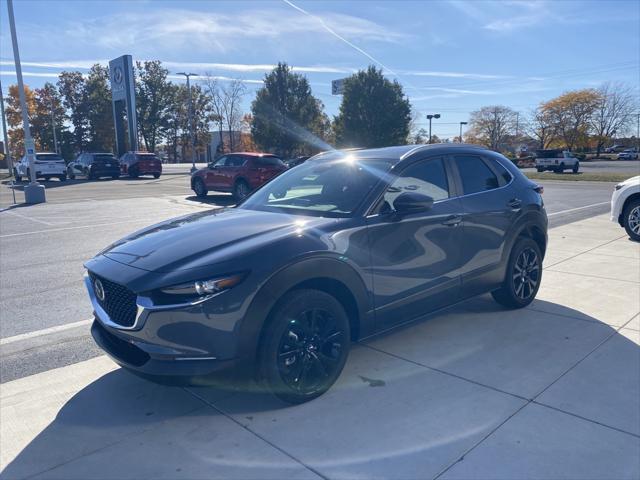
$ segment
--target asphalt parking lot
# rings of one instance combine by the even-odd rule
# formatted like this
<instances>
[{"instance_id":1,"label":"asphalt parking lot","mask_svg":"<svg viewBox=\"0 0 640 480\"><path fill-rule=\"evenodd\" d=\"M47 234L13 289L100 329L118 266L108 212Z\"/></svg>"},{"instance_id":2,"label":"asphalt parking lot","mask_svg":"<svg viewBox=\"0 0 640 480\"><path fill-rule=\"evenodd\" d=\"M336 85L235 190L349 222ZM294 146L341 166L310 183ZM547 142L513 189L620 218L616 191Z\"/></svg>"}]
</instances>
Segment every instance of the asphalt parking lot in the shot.
<instances>
[{"instance_id":1,"label":"asphalt parking lot","mask_svg":"<svg viewBox=\"0 0 640 480\"><path fill-rule=\"evenodd\" d=\"M535 303L516 313L499 307L485 295L417 322L355 345L339 382L325 395L305 405L288 406L262 394L207 387L161 387L119 370L104 355L2 384L0 395L1 478L12 478L325 478L558 479L636 479L640 474L640 296L640 250L604 214L551 229L548 256L545 260L542 286Z\"/></svg>"},{"instance_id":2,"label":"asphalt parking lot","mask_svg":"<svg viewBox=\"0 0 640 480\"><path fill-rule=\"evenodd\" d=\"M0 322L0 341L5 342L0 358L0 381L5 382L48 369L88 359L100 354L87 331L91 310L82 279L84 262L110 243L138 229L165 219L206 209L233 205L233 200L229 194L210 194L205 203L197 198L189 188L189 177L178 170L176 175L166 175L157 180L151 178L92 181L81 180L62 182L54 180L47 182L47 204L32 206L13 206L11 190L4 184L0 190L0 306L3 317L12 320ZM608 211L613 184L598 182L550 182L544 182L546 204L551 226L557 226ZM20 202L23 194L19 185L16 195Z\"/></svg>"}]
</instances>

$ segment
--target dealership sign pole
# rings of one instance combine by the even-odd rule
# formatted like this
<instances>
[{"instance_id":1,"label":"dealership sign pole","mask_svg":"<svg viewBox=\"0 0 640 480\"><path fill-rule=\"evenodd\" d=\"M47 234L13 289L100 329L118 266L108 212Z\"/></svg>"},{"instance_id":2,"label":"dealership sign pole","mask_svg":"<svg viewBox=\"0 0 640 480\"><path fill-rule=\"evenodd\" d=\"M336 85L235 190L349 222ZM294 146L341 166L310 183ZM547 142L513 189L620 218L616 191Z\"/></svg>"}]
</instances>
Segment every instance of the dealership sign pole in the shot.
<instances>
[{"instance_id":1,"label":"dealership sign pole","mask_svg":"<svg viewBox=\"0 0 640 480\"><path fill-rule=\"evenodd\" d=\"M19 53L12 0L7 0L9 20L13 49L18 88L23 123L25 154L27 158L30 177L30 183L24 187L25 203L42 203L46 201L44 186L37 183L36 179L35 162L35 144L31 136L28 113L25 94Z\"/></svg>"}]
</instances>

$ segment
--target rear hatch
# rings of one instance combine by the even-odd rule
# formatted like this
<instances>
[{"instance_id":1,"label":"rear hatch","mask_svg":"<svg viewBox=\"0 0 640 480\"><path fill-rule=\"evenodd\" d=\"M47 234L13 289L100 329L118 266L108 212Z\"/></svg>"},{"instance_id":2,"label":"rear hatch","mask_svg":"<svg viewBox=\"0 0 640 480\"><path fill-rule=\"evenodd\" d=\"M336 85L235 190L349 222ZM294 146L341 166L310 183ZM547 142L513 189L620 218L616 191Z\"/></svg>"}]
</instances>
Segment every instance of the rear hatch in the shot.
<instances>
[{"instance_id":1,"label":"rear hatch","mask_svg":"<svg viewBox=\"0 0 640 480\"><path fill-rule=\"evenodd\" d=\"M287 167L283 161L279 158L275 156L263 156L256 159L255 162L257 169L262 181L268 180L281 173L287 169Z\"/></svg>"},{"instance_id":2,"label":"rear hatch","mask_svg":"<svg viewBox=\"0 0 640 480\"><path fill-rule=\"evenodd\" d=\"M65 172L65 162L60 155L52 153L43 153L41 154L36 154L35 163L37 171L45 173L48 172Z\"/></svg>"},{"instance_id":3,"label":"rear hatch","mask_svg":"<svg viewBox=\"0 0 640 480\"><path fill-rule=\"evenodd\" d=\"M118 161L113 155L107 154L98 154L93 156L93 164L99 169L118 169L119 165Z\"/></svg>"},{"instance_id":4,"label":"rear hatch","mask_svg":"<svg viewBox=\"0 0 640 480\"><path fill-rule=\"evenodd\" d=\"M151 154L142 154L140 155L136 155L137 162L136 163L138 167L140 172L159 172L163 169L160 161L155 155Z\"/></svg>"}]
</instances>

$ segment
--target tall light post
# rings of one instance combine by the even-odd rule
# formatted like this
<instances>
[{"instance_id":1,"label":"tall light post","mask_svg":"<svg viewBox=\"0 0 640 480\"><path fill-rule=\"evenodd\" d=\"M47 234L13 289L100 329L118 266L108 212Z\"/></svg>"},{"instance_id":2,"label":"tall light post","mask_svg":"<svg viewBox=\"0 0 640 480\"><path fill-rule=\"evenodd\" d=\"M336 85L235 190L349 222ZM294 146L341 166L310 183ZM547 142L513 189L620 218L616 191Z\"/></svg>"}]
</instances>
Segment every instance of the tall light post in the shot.
<instances>
[{"instance_id":1,"label":"tall light post","mask_svg":"<svg viewBox=\"0 0 640 480\"><path fill-rule=\"evenodd\" d=\"M195 136L193 118L193 113L192 98L190 84L190 76L198 76L197 74L193 73L178 72L177 75L182 75L186 77L186 82L188 93L188 114L189 118L190 138L192 150L191 152L192 156L192 166L191 171L192 173L196 171L195 162L196 153L195 152Z\"/></svg>"},{"instance_id":2,"label":"tall light post","mask_svg":"<svg viewBox=\"0 0 640 480\"><path fill-rule=\"evenodd\" d=\"M54 143L54 147L55 153L60 153L58 147L58 143L56 129L53 100L51 100L50 108L51 114L51 119L53 134Z\"/></svg>"},{"instance_id":3,"label":"tall light post","mask_svg":"<svg viewBox=\"0 0 640 480\"><path fill-rule=\"evenodd\" d=\"M2 90L2 86L0 82L0 107L2 119L3 134L4 142L4 147L5 161L9 170L9 174L13 176L13 163L12 158L10 154L9 148L7 127L6 120L4 105L4 96Z\"/></svg>"},{"instance_id":4,"label":"tall light post","mask_svg":"<svg viewBox=\"0 0 640 480\"><path fill-rule=\"evenodd\" d=\"M459 143L463 143L462 138L462 131L463 125L467 125L469 123L467 122L462 122L461 120L460 124L460 128Z\"/></svg>"},{"instance_id":5,"label":"tall light post","mask_svg":"<svg viewBox=\"0 0 640 480\"><path fill-rule=\"evenodd\" d=\"M425 117L429 120L429 139L428 143L431 144L432 142L432 119L438 119L440 118L440 114L429 114Z\"/></svg>"},{"instance_id":6,"label":"tall light post","mask_svg":"<svg viewBox=\"0 0 640 480\"><path fill-rule=\"evenodd\" d=\"M46 202L45 191L44 186L37 183L35 173L35 144L31 136L28 113L25 94L16 32L13 5L13 0L7 0L8 13L12 42L17 81L18 85L21 110L23 123L25 152L28 161L30 176L30 183L24 187L25 202L30 204Z\"/></svg>"}]
</instances>

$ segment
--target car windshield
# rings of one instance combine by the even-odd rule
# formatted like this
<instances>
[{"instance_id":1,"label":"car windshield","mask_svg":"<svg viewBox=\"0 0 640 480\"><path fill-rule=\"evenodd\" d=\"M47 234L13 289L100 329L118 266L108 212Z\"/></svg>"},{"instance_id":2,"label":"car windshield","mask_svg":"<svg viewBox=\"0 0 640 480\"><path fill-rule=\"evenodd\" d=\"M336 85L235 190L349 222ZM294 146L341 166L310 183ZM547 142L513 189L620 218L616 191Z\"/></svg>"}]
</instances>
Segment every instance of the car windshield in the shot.
<instances>
[{"instance_id":1,"label":"car windshield","mask_svg":"<svg viewBox=\"0 0 640 480\"><path fill-rule=\"evenodd\" d=\"M45 153L43 154L37 154L36 156L36 160L45 161L63 161L62 157L60 155L53 153Z\"/></svg>"},{"instance_id":2,"label":"car windshield","mask_svg":"<svg viewBox=\"0 0 640 480\"><path fill-rule=\"evenodd\" d=\"M321 158L307 163L286 172L261 188L245 201L239 208L248 209L291 213L295 214L325 217L351 217L379 181L383 180L392 165L385 160L370 160L362 161L345 159L327 160Z\"/></svg>"}]
</instances>

